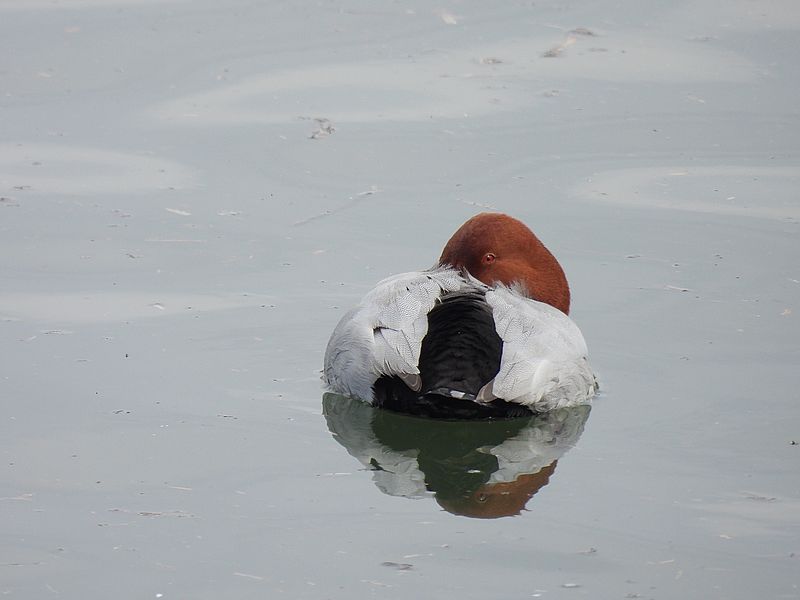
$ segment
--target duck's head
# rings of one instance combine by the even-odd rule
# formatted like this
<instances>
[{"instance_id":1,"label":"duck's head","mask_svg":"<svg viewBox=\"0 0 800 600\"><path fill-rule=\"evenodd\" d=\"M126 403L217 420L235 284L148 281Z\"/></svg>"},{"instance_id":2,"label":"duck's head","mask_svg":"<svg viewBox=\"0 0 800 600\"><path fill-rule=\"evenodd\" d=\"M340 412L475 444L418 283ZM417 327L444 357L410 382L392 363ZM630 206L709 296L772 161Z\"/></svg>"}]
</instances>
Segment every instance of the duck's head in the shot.
<instances>
[{"instance_id":1,"label":"duck's head","mask_svg":"<svg viewBox=\"0 0 800 600\"><path fill-rule=\"evenodd\" d=\"M518 220L504 214L494 213L481 213L471 218L456 231L447 243L440 258L439 263L463 269L487 285L501 283L509 286L515 283L521 284L529 297L551 305L568 315L570 303L570 292L564 272L556 259L528 227Z\"/></svg>"}]
</instances>

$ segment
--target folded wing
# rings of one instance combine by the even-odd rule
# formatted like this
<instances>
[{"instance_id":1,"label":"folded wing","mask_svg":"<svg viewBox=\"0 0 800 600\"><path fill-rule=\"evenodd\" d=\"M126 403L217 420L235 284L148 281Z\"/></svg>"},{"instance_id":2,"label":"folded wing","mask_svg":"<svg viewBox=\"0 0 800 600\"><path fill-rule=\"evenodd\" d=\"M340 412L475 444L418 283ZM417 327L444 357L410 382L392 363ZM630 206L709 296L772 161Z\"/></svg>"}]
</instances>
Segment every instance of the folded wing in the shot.
<instances>
[{"instance_id":1,"label":"folded wing","mask_svg":"<svg viewBox=\"0 0 800 600\"><path fill-rule=\"evenodd\" d=\"M588 349L580 330L568 316L552 306L529 299L516 289L499 286L486 293L486 300L492 308L497 333L503 341L503 348L500 369L493 381L486 385L478 397L485 402L497 398L525 405L538 412L588 403L596 389L595 379L587 360Z\"/></svg>"},{"instance_id":2,"label":"folded wing","mask_svg":"<svg viewBox=\"0 0 800 600\"><path fill-rule=\"evenodd\" d=\"M337 326L329 342L325 357L324 380L333 391L373 402L373 384L381 375L398 376L413 389L418 389L421 384L418 367L422 341L428 330L428 314L443 293L460 290L468 284L455 269L436 268L428 271L401 274L383 280L363 298L360 304L345 315Z\"/></svg>"}]
</instances>

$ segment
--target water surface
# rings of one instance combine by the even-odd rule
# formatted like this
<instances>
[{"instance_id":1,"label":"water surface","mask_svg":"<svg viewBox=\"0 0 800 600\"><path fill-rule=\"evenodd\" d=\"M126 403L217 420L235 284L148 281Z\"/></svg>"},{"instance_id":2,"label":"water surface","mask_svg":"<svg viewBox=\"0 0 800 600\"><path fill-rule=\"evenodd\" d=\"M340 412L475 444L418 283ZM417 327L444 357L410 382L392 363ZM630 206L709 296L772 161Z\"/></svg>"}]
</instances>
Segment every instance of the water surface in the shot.
<instances>
[{"instance_id":1,"label":"water surface","mask_svg":"<svg viewBox=\"0 0 800 600\"><path fill-rule=\"evenodd\" d=\"M800 598L800 415L796 380L800 305L798 115L800 11L793 2L502 2L307 2L275 3L139 0L0 0L0 344L1 354L0 593L12 598L409 598ZM323 399L319 376L326 339L343 312L384 275L431 266L454 229L480 210L502 210L527 222L559 258L572 285L574 319L582 327L602 389L588 420L471 426L462 431L442 424L392 423L393 416ZM374 423L423 437L426 444L388 437ZM509 503L475 519L497 490ZM331 410L360 415L335 422Z\"/></svg>"}]
</instances>

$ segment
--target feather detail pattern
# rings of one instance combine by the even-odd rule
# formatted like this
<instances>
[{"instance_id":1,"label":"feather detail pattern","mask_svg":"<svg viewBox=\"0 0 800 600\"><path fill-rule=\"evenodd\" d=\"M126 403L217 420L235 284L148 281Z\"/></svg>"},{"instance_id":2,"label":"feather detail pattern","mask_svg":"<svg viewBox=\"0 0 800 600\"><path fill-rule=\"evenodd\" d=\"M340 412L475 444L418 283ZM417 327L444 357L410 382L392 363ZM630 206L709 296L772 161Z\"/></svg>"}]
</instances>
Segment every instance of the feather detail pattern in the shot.
<instances>
[{"instance_id":1,"label":"feather detail pattern","mask_svg":"<svg viewBox=\"0 0 800 600\"><path fill-rule=\"evenodd\" d=\"M457 291L471 285L456 270L445 267L438 267L427 271L399 274L383 280L363 298L359 305L344 315L334 331L328 344L325 356L324 378L330 389L338 393L372 402L374 398L372 387L379 376L399 376L414 387L420 379L418 366L422 343L428 328L428 314L444 293Z\"/></svg>"},{"instance_id":2,"label":"feather detail pattern","mask_svg":"<svg viewBox=\"0 0 800 600\"><path fill-rule=\"evenodd\" d=\"M596 390L595 379L587 360L588 351L584 338L575 323L561 311L549 305L527 298L520 289L499 285L486 293L486 301L492 308L496 330L503 342L500 370L487 386L492 396L528 406L536 412L541 412L588 403Z\"/></svg>"}]
</instances>

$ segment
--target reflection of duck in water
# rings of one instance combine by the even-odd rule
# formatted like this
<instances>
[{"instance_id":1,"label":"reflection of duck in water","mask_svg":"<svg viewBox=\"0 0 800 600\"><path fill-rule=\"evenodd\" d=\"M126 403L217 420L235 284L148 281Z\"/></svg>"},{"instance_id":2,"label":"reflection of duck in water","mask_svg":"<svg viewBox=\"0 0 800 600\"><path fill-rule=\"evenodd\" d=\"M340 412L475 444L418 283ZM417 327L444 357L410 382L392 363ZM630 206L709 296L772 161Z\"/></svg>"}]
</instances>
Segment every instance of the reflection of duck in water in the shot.
<instances>
[{"instance_id":1,"label":"reflection of duck in water","mask_svg":"<svg viewBox=\"0 0 800 600\"><path fill-rule=\"evenodd\" d=\"M486 418L528 415L558 408L587 404L595 392L595 379L588 364L586 344L579 330L569 317L570 292L559 262L523 223L506 215L484 213L471 218L450 238L436 266L430 270L403 274L383 280L341 319L330 340L325 355L324 378L331 391L402 412L445 418Z\"/></svg>"},{"instance_id":2,"label":"reflection of duck in water","mask_svg":"<svg viewBox=\"0 0 800 600\"><path fill-rule=\"evenodd\" d=\"M373 481L380 490L389 495L417 498L433 495L438 503L448 512L473 517L494 518L519 514L533 495L548 482L555 469L558 459L577 443L590 412L590 406L557 409L540 415L523 418L481 421L430 420L377 409L365 403L326 392L323 401L323 410L329 429L336 440L367 468L373 470Z\"/></svg>"}]
</instances>

